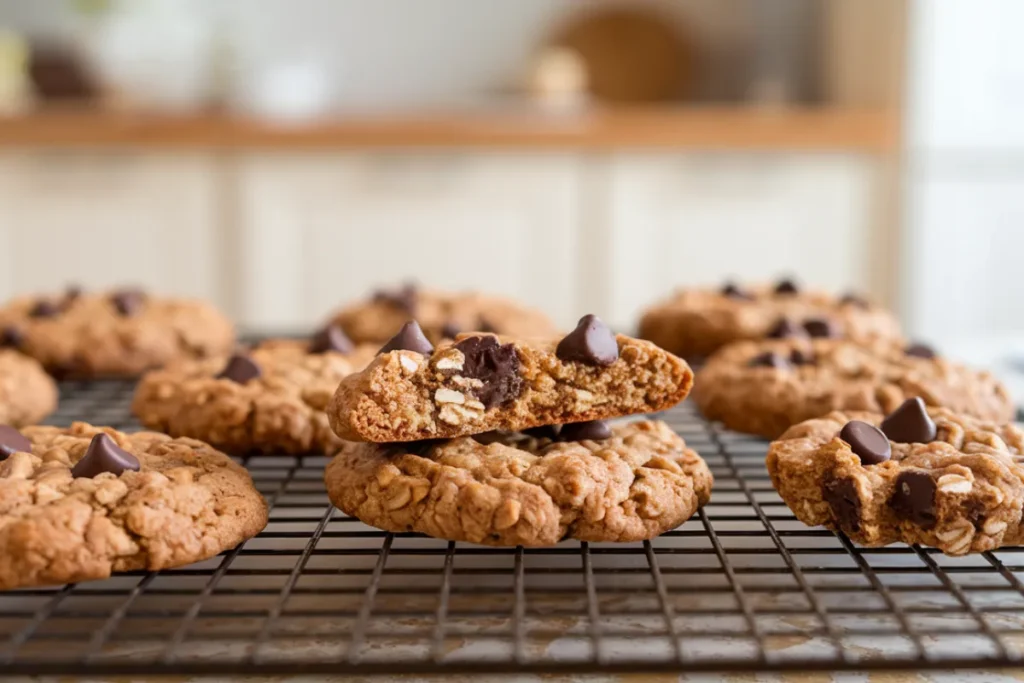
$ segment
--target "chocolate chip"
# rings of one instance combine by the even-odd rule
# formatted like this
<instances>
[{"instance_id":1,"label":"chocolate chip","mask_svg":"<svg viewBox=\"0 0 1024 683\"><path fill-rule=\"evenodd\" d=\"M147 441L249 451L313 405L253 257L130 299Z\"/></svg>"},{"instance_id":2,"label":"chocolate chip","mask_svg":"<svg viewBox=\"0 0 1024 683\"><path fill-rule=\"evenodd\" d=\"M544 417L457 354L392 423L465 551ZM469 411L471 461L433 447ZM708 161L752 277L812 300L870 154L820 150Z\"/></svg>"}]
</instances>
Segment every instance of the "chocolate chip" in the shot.
<instances>
[{"instance_id":1,"label":"chocolate chip","mask_svg":"<svg viewBox=\"0 0 1024 683\"><path fill-rule=\"evenodd\" d=\"M863 465L872 465L884 462L891 458L891 446L889 441L883 433L876 426L860 421L855 420L847 423L839 433L839 438L845 441L850 445L851 449L860 459Z\"/></svg>"},{"instance_id":2,"label":"chocolate chip","mask_svg":"<svg viewBox=\"0 0 1024 683\"><path fill-rule=\"evenodd\" d=\"M840 299L840 305L850 305L865 309L869 307L869 304L867 300L854 293L845 293Z\"/></svg>"},{"instance_id":3,"label":"chocolate chip","mask_svg":"<svg viewBox=\"0 0 1024 683\"><path fill-rule=\"evenodd\" d=\"M260 377L262 373L258 364L248 356L240 353L237 353L231 356L223 370L215 377L218 379L227 379L240 384L244 384L253 379Z\"/></svg>"},{"instance_id":4,"label":"chocolate chip","mask_svg":"<svg viewBox=\"0 0 1024 683\"><path fill-rule=\"evenodd\" d=\"M936 425L927 412L924 401L919 397L915 397L906 400L894 411L881 422L881 430L890 440L903 443L929 443L935 440L937 433Z\"/></svg>"},{"instance_id":5,"label":"chocolate chip","mask_svg":"<svg viewBox=\"0 0 1024 683\"><path fill-rule=\"evenodd\" d=\"M813 352L800 349L791 350L789 359L792 364L797 365L810 365L816 363L816 358Z\"/></svg>"},{"instance_id":6,"label":"chocolate chip","mask_svg":"<svg viewBox=\"0 0 1024 683\"><path fill-rule=\"evenodd\" d=\"M932 476L924 472L916 471L907 471L900 474L896 479L894 491L888 504L898 518L909 521L927 530L935 526L936 520L934 505L934 499L936 491L936 484Z\"/></svg>"},{"instance_id":7,"label":"chocolate chip","mask_svg":"<svg viewBox=\"0 0 1024 683\"><path fill-rule=\"evenodd\" d=\"M380 350L378 354L399 350L413 351L425 355L431 354L434 348L424 334L418 323L414 320L410 320L403 325L399 332L386 343Z\"/></svg>"},{"instance_id":8,"label":"chocolate chip","mask_svg":"<svg viewBox=\"0 0 1024 683\"><path fill-rule=\"evenodd\" d=\"M465 358L461 375L482 381L482 386L471 390L474 396L483 403L486 408L506 403L519 395L522 388L522 379L519 373L519 359L513 344L500 344L495 336L470 336L453 346L461 352Z\"/></svg>"},{"instance_id":9,"label":"chocolate chip","mask_svg":"<svg viewBox=\"0 0 1024 683\"><path fill-rule=\"evenodd\" d=\"M11 325L7 325L0 332L0 347L7 348L20 348L23 344L25 340L24 334L18 327Z\"/></svg>"},{"instance_id":10,"label":"chocolate chip","mask_svg":"<svg viewBox=\"0 0 1024 683\"><path fill-rule=\"evenodd\" d=\"M778 282L774 290L776 294L791 295L796 294L800 291L797 285L792 279L783 279Z\"/></svg>"},{"instance_id":11,"label":"chocolate chip","mask_svg":"<svg viewBox=\"0 0 1024 683\"><path fill-rule=\"evenodd\" d=\"M29 312L29 316L33 318L48 318L57 316L61 310L60 306L49 300L38 300Z\"/></svg>"},{"instance_id":12,"label":"chocolate chip","mask_svg":"<svg viewBox=\"0 0 1024 683\"><path fill-rule=\"evenodd\" d=\"M823 491L823 498L828 504L838 527L843 531L852 533L860 530L861 502L854 481L850 478L831 479L826 482Z\"/></svg>"},{"instance_id":13,"label":"chocolate chip","mask_svg":"<svg viewBox=\"0 0 1024 683\"><path fill-rule=\"evenodd\" d=\"M17 452L26 452L31 453L32 449L32 445L30 441L16 429L8 425L0 425L0 462Z\"/></svg>"},{"instance_id":14,"label":"chocolate chip","mask_svg":"<svg viewBox=\"0 0 1024 683\"><path fill-rule=\"evenodd\" d=\"M576 361L591 365L607 366L615 362L619 356L618 344L614 333L596 316L592 314L587 314L580 319L576 328L560 341L556 349L556 356L563 361Z\"/></svg>"},{"instance_id":15,"label":"chocolate chip","mask_svg":"<svg viewBox=\"0 0 1024 683\"><path fill-rule=\"evenodd\" d=\"M559 431L559 425L545 425L528 429L524 429L522 433L538 439L543 438L554 440L558 439Z\"/></svg>"},{"instance_id":16,"label":"chocolate chip","mask_svg":"<svg viewBox=\"0 0 1024 683\"><path fill-rule=\"evenodd\" d=\"M120 315L127 317L133 316L139 313L144 305L145 296L140 290L123 290L111 294L110 301Z\"/></svg>"},{"instance_id":17,"label":"chocolate chip","mask_svg":"<svg viewBox=\"0 0 1024 683\"><path fill-rule=\"evenodd\" d=\"M768 331L767 338L782 338L801 337L808 336L804 327L784 317L779 319L777 323Z\"/></svg>"},{"instance_id":18,"label":"chocolate chip","mask_svg":"<svg viewBox=\"0 0 1024 683\"><path fill-rule=\"evenodd\" d=\"M347 337L342 329L336 325L329 325L319 331L312 337L309 347L309 352L313 354L319 354L327 352L350 353L354 348L352 341Z\"/></svg>"},{"instance_id":19,"label":"chocolate chip","mask_svg":"<svg viewBox=\"0 0 1024 683\"><path fill-rule=\"evenodd\" d=\"M936 354L934 350L930 346L919 343L915 343L908 346L904 349L904 353L909 356L927 359L935 358Z\"/></svg>"},{"instance_id":20,"label":"chocolate chip","mask_svg":"<svg viewBox=\"0 0 1024 683\"><path fill-rule=\"evenodd\" d=\"M728 298L743 300L752 300L754 297L749 293L743 290L735 284L731 282L727 282L720 291L722 295Z\"/></svg>"},{"instance_id":21,"label":"chocolate chip","mask_svg":"<svg viewBox=\"0 0 1024 683\"><path fill-rule=\"evenodd\" d=\"M777 353L768 351L758 355L751 359L748 365L751 367L769 367L779 369L789 369L790 365L788 361L781 355Z\"/></svg>"},{"instance_id":22,"label":"chocolate chip","mask_svg":"<svg viewBox=\"0 0 1024 683\"><path fill-rule=\"evenodd\" d=\"M382 302L399 309L411 316L415 316L418 293L418 289L415 283L410 282L405 284L397 290L379 290L373 294L373 301Z\"/></svg>"},{"instance_id":23,"label":"chocolate chip","mask_svg":"<svg viewBox=\"0 0 1024 683\"><path fill-rule=\"evenodd\" d=\"M835 326L830 320L824 319L810 319L804 321L803 326L808 335L817 338L830 338L838 336L838 332Z\"/></svg>"},{"instance_id":24,"label":"chocolate chip","mask_svg":"<svg viewBox=\"0 0 1024 683\"><path fill-rule=\"evenodd\" d=\"M612 437L612 431L606 422L599 420L590 421L566 424L562 426L559 435L559 440L563 441L604 440Z\"/></svg>"},{"instance_id":25,"label":"chocolate chip","mask_svg":"<svg viewBox=\"0 0 1024 683\"><path fill-rule=\"evenodd\" d=\"M93 478L102 473L111 473L118 477L124 471L137 471L141 468L139 461L131 454L120 448L109 435L100 433L93 437L84 456L74 466L71 471L73 478Z\"/></svg>"},{"instance_id":26,"label":"chocolate chip","mask_svg":"<svg viewBox=\"0 0 1024 683\"><path fill-rule=\"evenodd\" d=\"M441 333L443 337L454 340L457 335L461 332L457 325L450 321L448 321L442 326Z\"/></svg>"}]
</instances>

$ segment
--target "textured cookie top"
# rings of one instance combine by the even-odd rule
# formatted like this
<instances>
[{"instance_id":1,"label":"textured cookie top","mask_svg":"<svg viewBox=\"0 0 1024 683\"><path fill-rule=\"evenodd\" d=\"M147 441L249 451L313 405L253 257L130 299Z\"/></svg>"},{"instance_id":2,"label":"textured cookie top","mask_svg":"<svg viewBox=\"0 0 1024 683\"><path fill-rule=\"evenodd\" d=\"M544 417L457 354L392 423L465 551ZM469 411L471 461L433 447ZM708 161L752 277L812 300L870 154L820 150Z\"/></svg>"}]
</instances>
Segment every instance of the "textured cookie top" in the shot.
<instances>
[{"instance_id":1,"label":"textured cookie top","mask_svg":"<svg viewBox=\"0 0 1024 683\"><path fill-rule=\"evenodd\" d=\"M429 340L435 343L463 332L479 331L519 337L549 337L558 332L546 315L510 299L476 292L447 292L432 290L422 290L409 284L398 289L378 291L370 300L354 304L338 312L332 322L341 326L349 337L356 342L383 343L397 333L403 324L413 318L418 322Z\"/></svg>"},{"instance_id":2,"label":"textured cookie top","mask_svg":"<svg viewBox=\"0 0 1024 683\"><path fill-rule=\"evenodd\" d=\"M721 420L731 428L775 438L791 425L836 410L864 410L888 414L908 397L919 396L930 406L950 407L953 411L1006 423L1014 415L1014 405L1005 387L989 373L976 371L934 355L923 346L906 347L897 343L862 346L846 340L793 338L786 339L738 342L715 353L697 375L694 400L709 419Z\"/></svg>"},{"instance_id":3,"label":"textured cookie top","mask_svg":"<svg viewBox=\"0 0 1024 683\"><path fill-rule=\"evenodd\" d=\"M49 415L57 406L58 392L56 384L37 361L16 351L8 349L0 349L0 424L20 426L37 422Z\"/></svg>"},{"instance_id":4,"label":"textured cookie top","mask_svg":"<svg viewBox=\"0 0 1024 683\"><path fill-rule=\"evenodd\" d=\"M349 444L328 466L324 477L331 499L339 508L371 525L390 531L416 531L440 538L492 545L550 546L565 538L598 541L633 541L650 538L680 525L709 499L713 478L702 459L662 422L640 421L614 426L609 439L563 442L517 434L488 435L487 439L464 438L423 444Z\"/></svg>"},{"instance_id":5,"label":"textured cookie top","mask_svg":"<svg viewBox=\"0 0 1024 683\"><path fill-rule=\"evenodd\" d=\"M230 321L210 305L200 301L162 298L131 290L102 293L87 293L72 290L62 295L18 298L0 309L0 330L6 345L15 347L38 360L53 373L69 376L132 376L182 358L201 358L228 352L234 342L234 328Z\"/></svg>"},{"instance_id":6,"label":"textured cookie top","mask_svg":"<svg viewBox=\"0 0 1024 683\"><path fill-rule=\"evenodd\" d=\"M187 436L200 439L232 453L260 452L273 453L333 452L341 443L329 428L324 410L341 380L373 358L378 347L357 346L344 353L331 350L313 353L307 340L268 340L256 348L233 356L183 362L145 374L139 383L133 401L133 411L145 426L177 436Z\"/></svg>"},{"instance_id":7,"label":"textured cookie top","mask_svg":"<svg viewBox=\"0 0 1024 683\"><path fill-rule=\"evenodd\" d=\"M881 339L898 339L901 335L899 324L891 313L856 296L835 297L819 291L801 290L790 282L784 281L772 286L764 285L741 288L730 285L718 290L704 289L681 290L645 311L639 325L639 335L683 356L707 356L722 346L738 340L760 339L773 336L780 324L788 324L806 329L810 335L849 338L863 343Z\"/></svg>"},{"instance_id":8,"label":"textured cookie top","mask_svg":"<svg viewBox=\"0 0 1024 683\"><path fill-rule=\"evenodd\" d=\"M517 431L537 426L600 419L663 410L683 400L692 386L692 372L685 362L648 342L610 333L602 324L599 330L588 330L584 322L564 339L519 340L491 335L460 335L456 342L445 342L432 352L429 345L389 342L382 353L367 368L342 380L327 410L333 430L344 440L390 442L462 436L498 429Z\"/></svg>"},{"instance_id":9,"label":"textured cookie top","mask_svg":"<svg viewBox=\"0 0 1024 683\"><path fill-rule=\"evenodd\" d=\"M900 541L930 545L955 555L981 551L1021 542L1021 511L1024 500L1024 433L1015 426L963 416L944 408L928 408L926 412L935 426L923 442L905 442L874 434L877 443L868 440L869 427L859 433L843 430L852 420L875 426L883 425L882 414L838 411L794 426L769 448L767 463L773 482L785 501L803 522L843 530L857 541L871 546ZM878 452L888 447L888 458ZM883 430L893 433L891 422Z\"/></svg>"},{"instance_id":10,"label":"textured cookie top","mask_svg":"<svg viewBox=\"0 0 1024 683\"><path fill-rule=\"evenodd\" d=\"M105 577L114 571L174 567L209 557L258 533L267 522L267 508L245 469L201 442L146 432L129 435L76 422L69 428L29 427L22 430L23 439L9 427L0 430L0 589Z\"/></svg>"}]
</instances>

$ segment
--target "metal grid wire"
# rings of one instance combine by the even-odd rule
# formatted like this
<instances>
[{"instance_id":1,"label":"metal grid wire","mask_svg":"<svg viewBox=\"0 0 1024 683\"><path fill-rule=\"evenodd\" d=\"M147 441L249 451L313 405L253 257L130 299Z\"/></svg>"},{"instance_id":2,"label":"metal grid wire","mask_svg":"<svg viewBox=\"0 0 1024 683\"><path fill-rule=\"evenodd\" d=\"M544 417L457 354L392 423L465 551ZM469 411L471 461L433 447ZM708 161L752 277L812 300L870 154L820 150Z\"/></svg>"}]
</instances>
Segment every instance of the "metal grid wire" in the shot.
<instances>
[{"instance_id":1,"label":"metal grid wire","mask_svg":"<svg viewBox=\"0 0 1024 683\"><path fill-rule=\"evenodd\" d=\"M1019 548L956 559L916 547L859 548L843 537L799 524L772 489L763 464L765 442L724 431L702 420L687 404L662 416L707 459L717 479L712 502L687 524L651 542L628 544L564 542L551 549L494 549L377 531L337 512L329 505L321 480L325 458L250 457L244 461L271 506L270 524L260 536L212 560L176 570L121 575L109 580L0 594L0 672L13 674L294 673L741 670L995 667L1019 662L1024 641L1024 556ZM79 419L124 429L137 428L128 411L132 386L126 383L66 384L56 425Z\"/></svg>"}]
</instances>

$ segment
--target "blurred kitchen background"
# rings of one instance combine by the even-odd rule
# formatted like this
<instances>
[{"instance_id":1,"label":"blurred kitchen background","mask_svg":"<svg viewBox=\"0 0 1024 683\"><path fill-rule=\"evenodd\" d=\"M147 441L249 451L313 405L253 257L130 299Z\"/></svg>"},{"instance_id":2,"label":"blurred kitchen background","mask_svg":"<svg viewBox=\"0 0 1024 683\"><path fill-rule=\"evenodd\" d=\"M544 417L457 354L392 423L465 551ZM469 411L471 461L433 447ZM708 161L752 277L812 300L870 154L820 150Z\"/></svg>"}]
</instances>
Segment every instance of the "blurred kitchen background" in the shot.
<instances>
[{"instance_id":1,"label":"blurred kitchen background","mask_svg":"<svg viewBox=\"0 0 1024 683\"><path fill-rule=\"evenodd\" d=\"M861 291L897 310L913 335L979 364L1012 367L1024 341L1024 283L1018 270L1024 247L1024 6L1019 0L682 0L613 2L572 0L0 0L0 296L57 288L70 281L91 287L126 283L214 300L251 330L299 329L312 325L338 304L381 285L412 278L427 285L504 293L541 307L566 326L590 310L622 328L631 328L641 307L679 286L791 276L825 289Z\"/></svg>"}]
</instances>

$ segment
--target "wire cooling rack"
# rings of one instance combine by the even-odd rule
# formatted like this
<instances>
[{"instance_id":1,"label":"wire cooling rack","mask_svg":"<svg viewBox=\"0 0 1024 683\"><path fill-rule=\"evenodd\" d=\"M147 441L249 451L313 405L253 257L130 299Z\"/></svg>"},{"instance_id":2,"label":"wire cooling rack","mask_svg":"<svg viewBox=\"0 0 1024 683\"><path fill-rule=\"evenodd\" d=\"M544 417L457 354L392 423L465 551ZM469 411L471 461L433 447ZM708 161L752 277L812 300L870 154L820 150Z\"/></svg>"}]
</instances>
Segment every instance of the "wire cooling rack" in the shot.
<instances>
[{"instance_id":1,"label":"wire cooling rack","mask_svg":"<svg viewBox=\"0 0 1024 683\"><path fill-rule=\"evenodd\" d=\"M765 442L719 430L685 404L663 416L709 462L716 479L712 503L682 527L648 543L617 545L566 541L551 549L494 549L376 531L332 509L321 481L325 458L250 457L244 461L271 506L270 524L260 536L210 561L175 570L121 575L106 581L0 593L0 674L142 674L550 672L841 670L1001 666L1018 663L1024 643L1024 559L1021 548L955 559L917 547L859 548L843 537L799 524L773 491L763 464ZM62 409L51 421L59 425L78 419L125 429L137 428L128 411L132 388L128 383L64 383Z\"/></svg>"}]
</instances>

